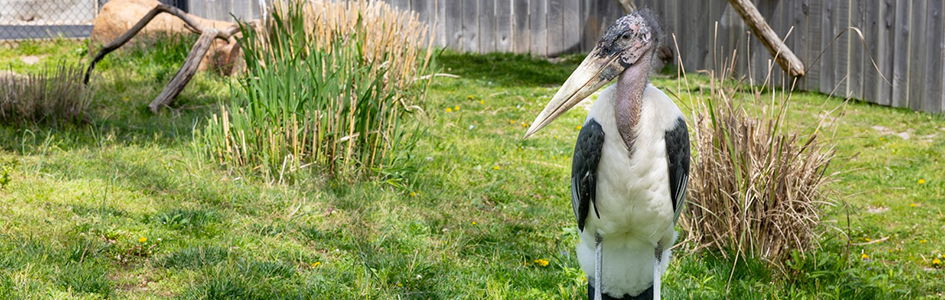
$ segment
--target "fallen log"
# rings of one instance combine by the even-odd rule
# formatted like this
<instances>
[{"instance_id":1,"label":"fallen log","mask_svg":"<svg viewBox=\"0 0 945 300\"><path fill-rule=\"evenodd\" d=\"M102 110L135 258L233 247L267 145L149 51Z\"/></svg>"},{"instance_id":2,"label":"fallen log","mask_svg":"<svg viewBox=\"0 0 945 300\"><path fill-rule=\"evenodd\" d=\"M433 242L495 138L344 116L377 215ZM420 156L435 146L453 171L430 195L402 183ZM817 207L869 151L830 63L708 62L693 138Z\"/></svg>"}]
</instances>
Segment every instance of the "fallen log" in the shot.
<instances>
[{"instance_id":1,"label":"fallen log","mask_svg":"<svg viewBox=\"0 0 945 300\"><path fill-rule=\"evenodd\" d=\"M91 74L97 63L110 53L124 45L136 35L157 16L162 13L166 13L175 16L183 21L188 29L201 35L191 50L182 66L174 77L162 91L149 105L149 109L154 113L158 113L162 107L170 105L174 99L186 86L197 71L201 61L208 51L213 40L218 39L231 43L237 43L234 35L239 32L239 26L234 24L225 29L221 30L208 26L204 26L194 20L193 16L177 8L159 2L133 26L127 31L101 48L91 61L86 71L83 82L88 85Z\"/></svg>"}]
</instances>

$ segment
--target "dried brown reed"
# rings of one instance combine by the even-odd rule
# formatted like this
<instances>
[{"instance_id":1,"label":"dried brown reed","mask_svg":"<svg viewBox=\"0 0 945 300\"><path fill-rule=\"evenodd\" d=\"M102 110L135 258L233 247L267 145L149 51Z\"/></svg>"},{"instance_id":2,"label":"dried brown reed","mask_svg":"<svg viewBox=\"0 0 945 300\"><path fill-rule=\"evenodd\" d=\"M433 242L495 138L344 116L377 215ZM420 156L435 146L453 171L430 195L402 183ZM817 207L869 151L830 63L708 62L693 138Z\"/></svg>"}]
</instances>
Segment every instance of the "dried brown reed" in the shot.
<instances>
[{"instance_id":1,"label":"dried brown reed","mask_svg":"<svg viewBox=\"0 0 945 300\"><path fill-rule=\"evenodd\" d=\"M755 99L733 99L743 94L736 90L745 84L730 79L731 67L711 76L709 93L694 94L696 106L693 110L695 162L691 172L689 212L682 223L696 249L711 249L725 256L732 255L760 259L778 265L795 250L804 252L817 244L821 207L827 203L822 187L830 178L825 172L834 154L832 147L823 141L820 129L806 136L788 129L786 116L790 106L791 88L779 90L769 86L764 95L759 89L750 94ZM752 108L743 105L747 102L760 106Z\"/></svg>"},{"instance_id":2,"label":"dried brown reed","mask_svg":"<svg viewBox=\"0 0 945 300\"><path fill-rule=\"evenodd\" d=\"M36 74L21 75L11 72L3 72L0 76L0 122L13 124L74 122L85 121L87 117L87 109L91 100L91 94L88 88L82 84L82 68L61 63L55 67Z\"/></svg>"}]
</instances>

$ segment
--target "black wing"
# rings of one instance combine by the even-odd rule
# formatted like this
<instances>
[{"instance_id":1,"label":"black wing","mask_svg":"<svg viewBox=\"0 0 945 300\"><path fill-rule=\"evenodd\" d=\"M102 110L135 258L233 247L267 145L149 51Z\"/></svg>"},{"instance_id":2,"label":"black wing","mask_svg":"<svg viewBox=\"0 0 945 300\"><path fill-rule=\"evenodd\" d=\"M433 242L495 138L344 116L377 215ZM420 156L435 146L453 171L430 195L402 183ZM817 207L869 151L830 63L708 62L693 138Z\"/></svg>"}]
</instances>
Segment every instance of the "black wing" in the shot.
<instances>
[{"instance_id":1,"label":"black wing","mask_svg":"<svg viewBox=\"0 0 945 300\"><path fill-rule=\"evenodd\" d=\"M687 126L683 118L678 118L676 124L673 129L666 131L665 136L666 149L668 164L670 190L674 215L674 222L677 220L684 205L689 178L690 158L690 146Z\"/></svg>"},{"instance_id":2,"label":"black wing","mask_svg":"<svg viewBox=\"0 0 945 300\"><path fill-rule=\"evenodd\" d=\"M583 231L585 221L589 211L590 204L594 202L595 212L599 217L596 204L597 167L600 160L604 139L604 133L600 124L591 118L583 127L580 132L575 147L572 162L572 175L571 179L572 205L579 229Z\"/></svg>"}]
</instances>

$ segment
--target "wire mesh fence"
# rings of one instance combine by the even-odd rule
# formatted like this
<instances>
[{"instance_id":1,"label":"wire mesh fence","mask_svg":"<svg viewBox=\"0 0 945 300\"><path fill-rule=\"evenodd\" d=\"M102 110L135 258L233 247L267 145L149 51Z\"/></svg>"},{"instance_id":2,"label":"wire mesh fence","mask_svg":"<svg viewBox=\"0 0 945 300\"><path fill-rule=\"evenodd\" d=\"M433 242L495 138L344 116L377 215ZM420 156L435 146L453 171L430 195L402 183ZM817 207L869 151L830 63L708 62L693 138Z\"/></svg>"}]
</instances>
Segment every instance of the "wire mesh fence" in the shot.
<instances>
[{"instance_id":1,"label":"wire mesh fence","mask_svg":"<svg viewBox=\"0 0 945 300\"><path fill-rule=\"evenodd\" d=\"M100 9L109 0L0 0L0 41L9 41L34 39L69 38L85 38L91 34L93 21ZM187 11L189 0L159 0Z\"/></svg>"},{"instance_id":2,"label":"wire mesh fence","mask_svg":"<svg viewBox=\"0 0 945 300\"><path fill-rule=\"evenodd\" d=\"M76 38L87 37L91 32L93 20L105 0L0 0L0 40L46 39L59 37L70 38Z\"/></svg>"}]
</instances>

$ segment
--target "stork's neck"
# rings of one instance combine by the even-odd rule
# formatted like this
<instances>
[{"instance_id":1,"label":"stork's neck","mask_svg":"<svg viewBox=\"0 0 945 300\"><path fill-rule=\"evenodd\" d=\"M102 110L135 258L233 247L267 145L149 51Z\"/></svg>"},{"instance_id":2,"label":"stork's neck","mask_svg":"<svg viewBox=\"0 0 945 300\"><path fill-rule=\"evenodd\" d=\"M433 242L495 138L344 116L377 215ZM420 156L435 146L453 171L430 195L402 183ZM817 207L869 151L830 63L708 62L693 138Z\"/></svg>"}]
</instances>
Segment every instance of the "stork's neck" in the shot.
<instances>
[{"instance_id":1,"label":"stork's neck","mask_svg":"<svg viewBox=\"0 0 945 300\"><path fill-rule=\"evenodd\" d=\"M630 66L619 76L616 88L616 98L614 103L615 119L618 131L626 145L628 150L632 151L633 142L635 138L635 130L639 122L641 114L643 93L647 85L649 72L651 68L650 59L650 55L645 55L638 63Z\"/></svg>"}]
</instances>

